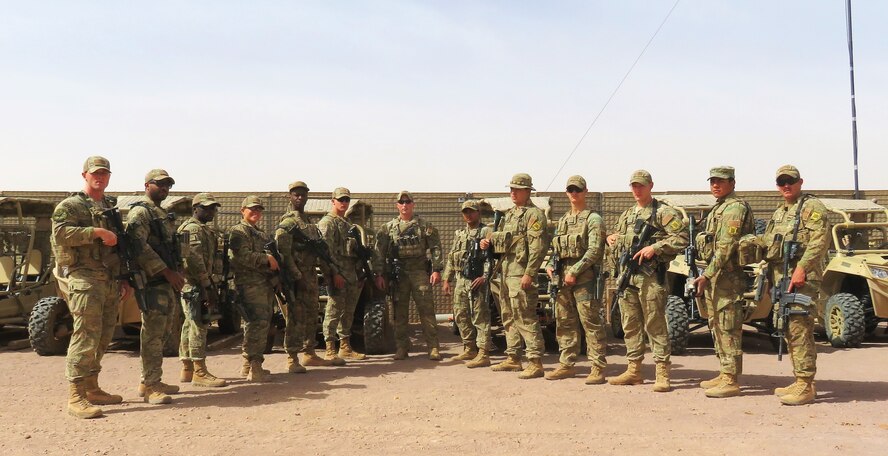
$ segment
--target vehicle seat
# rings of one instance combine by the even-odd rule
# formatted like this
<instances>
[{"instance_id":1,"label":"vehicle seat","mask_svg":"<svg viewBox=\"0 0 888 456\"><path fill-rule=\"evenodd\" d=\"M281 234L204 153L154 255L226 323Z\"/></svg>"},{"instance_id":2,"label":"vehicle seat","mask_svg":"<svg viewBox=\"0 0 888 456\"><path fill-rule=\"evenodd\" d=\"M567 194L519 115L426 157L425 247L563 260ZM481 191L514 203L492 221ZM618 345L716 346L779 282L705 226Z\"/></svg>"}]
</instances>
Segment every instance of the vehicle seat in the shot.
<instances>
[{"instance_id":1,"label":"vehicle seat","mask_svg":"<svg viewBox=\"0 0 888 456\"><path fill-rule=\"evenodd\" d=\"M9 284L13 276L14 272L14 261L13 257L9 256L2 256L0 259L0 285L5 286Z\"/></svg>"}]
</instances>

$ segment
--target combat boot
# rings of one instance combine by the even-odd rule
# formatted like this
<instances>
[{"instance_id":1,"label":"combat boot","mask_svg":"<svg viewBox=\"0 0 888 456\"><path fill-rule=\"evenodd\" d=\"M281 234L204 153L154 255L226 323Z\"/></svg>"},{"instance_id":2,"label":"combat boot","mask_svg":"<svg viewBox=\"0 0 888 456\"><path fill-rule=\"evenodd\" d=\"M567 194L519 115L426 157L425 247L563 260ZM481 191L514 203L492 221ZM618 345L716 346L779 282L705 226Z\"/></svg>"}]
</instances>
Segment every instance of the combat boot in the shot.
<instances>
[{"instance_id":1,"label":"combat boot","mask_svg":"<svg viewBox=\"0 0 888 456\"><path fill-rule=\"evenodd\" d=\"M156 405L163 404L169 404L172 402L172 398L168 394L164 392L163 383L159 381L158 383L151 385L140 384L140 394L145 402Z\"/></svg>"},{"instance_id":2,"label":"combat boot","mask_svg":"<svg viewBox=\"0 0 888 456\"><path fill-rule=\"evenodd\" d=\"M194 360L193 363L194 370L191 382L192 385L204 387L223 387L228 385L227 381L216 377L208 371L204 360Z\"/></svg>"},{"instance_id":3,"label":"combat boot","mask_svg":"<svg viewBox=\"0 0 888 456\"><path fill-rule=\"evenodd\" d=\"M590 373L585 380L585 384L593 385L596 384L602 384L606 382L605 378L603 374L603 368L597 365L593 365L590 371Z\"/></svg>"},{"instance_id":4,"label":"combat boot","mask_svg":"<svg viewBox=\"0 0 888 456\"><path fill-rule=\"evenodd\" d=\"M653 389L656 392L668 392L672 390L670 380L670 363L664 362L656 362L656 372L655 383Z\"/></svg>"},{"instance_id":5,"label":"combat boot","mask_svg":"<svg viewBox=\"0 0 888 456\"><path fill-rule=\"evenodd\" d=\"M471 343L464 346L464 352L454 358L457 360L464 361L473 360L478 354L478 348L475 343Z\"/></svg>"},{"instance_id":6,"label":"combat boot","mask_svg":"<svg viewBox=\"0 0 888 456\"><path fill-rule=\"evenodd\" d=\"M263 369L261 361L256 360L250 362L250 371L246 378L247 382L265 382L270 380L268 371Z\"/></svg>"},{"instance_id":7,"label":"combat boot","mask_svg":"<svg viewBox=\"0 0 888 456\"><path fill-rule=\"evenodd\" d=\"M544 372L540 358L529 358L527 367L518 375L518 379L528 379L539 378L544 377Z\"/></svg>"},{"instance_id":8,"label":"combat boot","mask_svg":"<svg viewBox=\"0 0 888 456\"><path fill-rule=\"evenodd\" d=\"M340 343L340 348L338 354L339 358L343 359L358 360L362 360L366 359L366 355L362 353L355 351L350 345L349 338L341 338Z\"/></svg>"},{"instance_id":9,"label":"combat boot","mask_svg":"<svg viewBox=\"0 0 888 456\"><path fill-rule=\"evenodd\" d=\"M302 366L319 366L324 367L333 365L331 361L323 359L316 354L314 349L307 349L302 356Z\"/></svg>"},{"instance_id":10,"label":"combat boot","mask_svg":"<svg viewBox=\"0 0 888 456\"><path fill-rule=\"evenodd\" d=\"M816 395L815 385L812 377L805 378L797 377L796 382L788 388L787 392L779 398L781 402L786 405L802 405L814 402Z\"/></svg>"},{"instance_id":11,"label":"combat boot","mask_svg":"<svg viewBox=\"0 0 888 456\"><path fill-rule=\"evenodd\" d=\"M178 393L180 389L179 386L166 384L160 381L154 385L157 390L162 392L167 395L172 394ZM146 385L140 382L138 393L139 397L144 397L146 389Z\"/></svg>"},{"instance_id":12,"label":"combat boot","mask_svg":"<svg viewBox=\"0 0 888 456\"><path fill-rule=\"evenodd\" d=\"M724 398L738 396L741 394L740 386L738 382L738 378L736 375L726 374L722 374L722 380L720 384L705 391L705 396L712 398Z\"/></svg>"},{"instance_id":13,"label":"combat boot","mask_svg":"<svg viewBox=\"0 0 888 456\"><path fill-rule=\"evenodd\" d=\"M403 347L396 349L396 352L394 356L394 360L403 360L407 358L408 356L408 349L404 347Z\"/></svg>"},{"instance_id":14,"label":"combat boot","mask_svg":"<svg viewBox=\"0 0 888 456\"><path fill-rule=\"evenodd\" d=\"M306 373L307 369L300 364L297 355L288 355L287 362L287 373Z\"/></svg>"},{"instance_id":15,"label":"combat boot","mask_svg":"<svg viewBox=\"0 0 888 456\"><path fill-rule=\"evenodd\" d=\"M608 383L612 385L635 385L642 384L644 381L640 373L642 361L640 360L629 360L627 366L627 370L623 373L616 377L608 379Z\"/></svg>"},{"instance_id":16,"label":"combat boot","mask_svg":"<svg viewBox=\"0 0 888 456\"><path fill-rule=\"evenodd\" d=\"M492 371L502 372L503 371L514 372L518 372L524 370L519 355L508 355L508 357L503 361L491 367Z\"/></svg>"},{"instance_id":17,"label":"combat boot","mask_svg":"<svg viewBox=\"0 0 888 456\"><path fill-rule=\"evenodd\" d=\"M192 360L188 359L182 359L182 368L180 372L180 383L187 383L193 380L194 369L194 365Z\"/></svg>"},{"instance_id":18,"label":"combat boot","mask_svg":"<svg viewBox=\"0 0 888 456\"><path fill-rule=\"evenodd\" d=\"M79 418L84 419L94 418L102 416L102 410L88 401L86 397L85 387L82 380L78 381L69 382L69 395L67 407L67 411L69 415Z\"/></svg>"},{"instance_id":19,"label":"combat boot","mask_svg":"<svg viewBox=\"0 0 888 456\"><path fill-rule=\"evenodd\" d=\"M705 380L700 382L700 387L704 389L709 389L718 386L722 382L723 378L723 374L719 373L719 375L709 380Z\"/></svg>"},{"instance_id":20,"label":"combat boot","mask_svg":"<svg viewBox=\"0 0 888 456\"><path fill-rule=\"evenodd\" d=\"M336 348L336 342L332 340L326 342L326 349L325 360L328 360L334 366L341 366L345 365L345 360L338 356Z\"/></svg>"},{"instance_id":21,"label":"combat boot","mask_svg":"<svg viewBox=\"0 0 888 456\"><path fill-rule=\"evenodd\" d=\"M558 380L562 379L571 378L576 375L575 367L563 364L560 364L558 368L544 375L547 380Z\"/></svg>"},{"instance_id":22,"label":"combat boot","mask_svg":"<svg viewBox=\"0 0 888 456\"><path fill-rule=\"evenodd\" d=\"M441 361L442 357L438 348L434 347L436 348L431 348L429 351L429 360L436 361Z\"/></svg>"},{"instance_id":23,"label":"combat boot","mask_svg":"<svg viewBox=\"0 0 888 456\"><path fill-rule=\"evenodd\" d=\"M97 375L98 374L83 378L83 383L86 399L91 403L97 405L107 405L118 404L122 402L122 396L110 394L102 390L98 384Z\"/></svg>"},{"instance_id":24,"label":"combat boot","mask_svg":"<svg viewBox=\"0 0 888 456\"><path fill-rule=\"evenodd\" d=\"M474 368L490 366L490 359L487 350L481 348L475 358L467 362L466 365L467 368Z\"/></svg>"},{"instance_id":25,"label":"combat boot","mask_svg":"<svg viewBox=\"0 0 888 456\"><path fill-rule=\"evenodd\" d=\"M251 366L249 359L245 358L244 359L243 364L242 364L240 372L240 376L243 378L247 378L250 372ZM264 374L266 375L270 375L270 371L268 370L262 369Z\"/></svg>"}]
</instances>

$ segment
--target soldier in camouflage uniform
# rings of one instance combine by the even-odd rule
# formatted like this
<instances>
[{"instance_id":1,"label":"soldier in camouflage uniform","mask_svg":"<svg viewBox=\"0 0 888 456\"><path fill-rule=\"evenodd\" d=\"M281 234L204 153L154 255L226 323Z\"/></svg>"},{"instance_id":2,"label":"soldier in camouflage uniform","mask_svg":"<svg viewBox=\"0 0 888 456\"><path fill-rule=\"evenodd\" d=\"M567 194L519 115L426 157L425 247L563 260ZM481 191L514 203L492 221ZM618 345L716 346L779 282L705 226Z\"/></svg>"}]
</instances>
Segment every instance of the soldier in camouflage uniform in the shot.
<instances>
[{"instance_id":1,"label":"soldier in camouflage uniform","mask_svg":"<svg viewBox=\"0 0 888 456\"><path fill-rule=\"evenodd\" d=\"M600 267L604 249L604 231L603 220L600 215L589 210L586 203L587 188L585 179L581 176L572 176L567 180L566 193L572 208L560 218L552 242L553 254L546 268L551 281L557 276L563 279L556 298L556 330L560 351L560 366L555 370L546 374L546 379L555 380L573 377L576 372L574 366L580 351L581 331L585 331L588 357L592 363L592 368L586 379L586 384L601 384L605 382L603 371L606 366L606 336L602 319Z\"/></svg>"},{"instance_id":2,"label":"soldier in camouflage uniform","mask_svg":"<svg viewBox=\"0 0 888 456\"><path fill-rule=\"evenodd\" d=\"M283 261L282 268L291 274L298 290L294 304L288 303L286 326L284 340L284 349L288 353L287 370L291 373L302 373L307 371L299 362L297 354L302 352L302 361L305 366L330 366L333 362L317 356L315 352L317 325L319 290L315 268L317 264L326 277L332 277L332 281L338 290L344 287L344 278L339 274L337 266L320 260L316 254L306 248L304 243L295 239L294 230L298 230L306 237L313 240L322 239L319 229L304 213L304 208L308 198L309 189L303 181L297 181L290 184L288 193L292 209L283 215L275 232L275 236Z\"/></svg>"},{"instance_id":3,"label":"soldier in camouflage uniform","mask_svg":"<svg viewBox=\"0 0 888 456\"><path fill-rule=\"evenodd\" d=\"M209 309L218 309L218 293L213 277L221 272L221 261L218 257L218 244L219 234L208 224L214 219L221 204L209 193L198 193L192 200L193 216L178 227L178 234L188 236L189 244L188 252L184 257L185 284L182 295L182 304L184 319L181 332L179 355L183 365L179 381L202 387L222 387L227 385L226 381L218 378L209 372L206 365L206 350Z\"/></svg>"},{"instance_id":4,"label":"soldier in camouflage uniform","mask_svg":"<svg viewBox=\"0 0 888 456\"><path fill-rule=\"evenodd\" d=\"M615 227L615 232L607 236L607 242L614 250L612 258L618 258L622 252L629 250L640 231L636 222L650 224L655 231L647 245L643 246L630 260L639 264L639 272L632 275L628 286L619 299L628 363L627 370L621 375L608 379L611 385L635 385L643 383L641 367L645 349L643 328L650 342L656 366L655 392L671 392L669 372L671 349L668 336L665 315L667 292L665 285L665 275L668 263L688 245L688 236L683 227L682 217L678 211L652 197L653 180L649 172L639 169L630 176L630 186L637 205L622 213Z\"/></svg>"},{"instance_id":5,"label":"soldier in camouflage uniform","mask_svg":"<svg viewBox=\"0 0 888 456\"><path fill-rule=\"evenodd\" d=\"M273 256L265 251L265 246L272 238L257 226L263 215L264 207L259 197L251 195L244 199L241 206L242 220L229 229L230 243L230 264L235 276L235 284L238 292L239 310L244 321L243 363L241 376L252 382L262 382L268 380L269 371L262 368L270 320L276 302L275 291L280 285L277 272L280 266Z\"/></svg>"},{"instance_id":6,"label":"soldier in camouflage uniform","mask_svg":"<svg viewBox=\"0 0 888 456\"><path fill-rule=\"evenodd\" d=\"M520 173L513 176L509 184L511 200L515 205L505 213L500 230L492 233L490 238L482 241L482 249L493 248L501 257L502 282L500 287L501 317L507 340L506 360L491 367L495 371L521 371L519 378L524 379L539 378L544 376L541 360L545 347L537 313L538 295L536 276L548 249L547 218L544 212L533 204L530 198L533 189L531 175ZM522 367L520 355L522 339L526 347L526 355L529 363L526 369Z\"/></svg>"},{"instance_id":7,"label":"soldier in camouflage uniform","mask_svg":"<svg viewBox=\"0 0 888 456\"><path fill-rule=\"evenodd\" d=\"M429 222L414 215L415 202L410 192L402 191L396 195L397 207L400 215L382 226L376 237L376 271L385 270L387 259L398 258L402 265L398 286L395 313L396 360L405 359L408 355L410 344L408 329L409 306L410 298L413 297L429 351L429 359L435 361L441 360L435 315L432 287L441 281L441 272L443 268L443 259L438 230ZM377 279L377 286L383 289L386 285L384 278L380 275Z\"/></svg>"},{"instance_id":8,"label":"soldier in camouflage uniform","mask_svg":"<svg viewBox=\"0 0 888 456\"><path fill-rule=\"evenodd\" d=\"M336 287L338 279L334 278L334 288L330 289L323 327L326 344L326 352L325 359L336 365L343 365L345 359L356 360L366 360L366 355L353 349L350 342L355 311L363 284L363 279L359 277L360 260L358 256L356 240L348 234L353 226L345 217L351 200L350 191L346 188L341 187L334 190L331 201L332 210L321 219L318 226L330 249L332 257L339 270L339 276L344 279L344 286ZM340 341L340 349L336 352L336 340L337 334Z\"/></svg>"},{"instance_id":9,"label":"soldier in camouflage uniform","mask_svg":"<svg viewBox=\"0 0 888 456\"><path fill-rule=\"evenodd\" d=\"M468 200L463 203L461 210L466 227L456 231L453 246L448 255L443 276L443 290L446 296L453 294L453 314L463 342L463 353L455 358L468 362L466 367L473 368L490 365L489 354L491 349L490 314L486 298L486 273L490 265L485 259L485 253L478 247L480 240L489 237L490 228L481 222L480 204L476 201ZM472 249L477 252L473 261L471 254ZM450 286L455 277L455 287Z\"/></svg>"},{"instance_id":10,"label":"soldier in camouflage uniform","mask_svg":"<svg viewBox=\"0 0 888 456\"><path fill-rule=\"evenodd\" d=\"M145 177L145 194L141 200L132 204L128 215L127 232L140 247L140 252L136 260L146 275L145 302L147 309L142 311L142 322L140 334L140 356L142 364L141 381L138 394L151 404L169 404L172 400L169 395L179 392L179 387L162 383L163 345L171 327L171 320L176 314L179 303L177 296L184 286L184 278L179 271L181 250L174 235L176 231L173 221L161 206L175 182L164 169L152 169Z\"/></svg>"},{"instance_id":11,"label":"soldier in camouflage uniform","mask_svg":"<svg viewBox=\"0 0 888 456\"><path fill-rule=\"evenodd\" d=\"M707 397L720 398L737 396L741 393L738 380L742 370L742 327L745 316L742 295L746 288L747 276L739 259L738 246L741 236L754 233L754 220L750 206L734 194L735 174L733 166L712 167L709 178L711 194L716 198L716 204L709 210L705 223L705 230L696 237L701 259L707 263L707 267L695 281L698 296L704 296L705 307L716 353L720 363L720 376L700 383Z\"/></svg>"},{"instance_id":12,"label":"soldier in camouflage uniform","mask_svg":"<svg viewBox=\"0 0 888 456\"><path fill-rule=\"evenodd\" d=\"M121 396L108 394L99 387L98 382L102 358L113 335L118 316L118 303L133 291L126 282L117 280L119 273L119 260L112 249L117 243L117 237L101 213L115 206L115 199L104 194L111 174L109 161L103 157L95 156L88 158L83 166L84 189L60 202L54 210L52 217L52 246L56 264L55 274L61 283L67 283L67 303L74 321L66 359L66 377L69 383L68 414L80 418L94 418L102 415L102 410L95 405L117 404L123 401Z\"/></svg>"},{"instance_id":13,"label":"soldier in camouflage uniform","mask_svg":"<svg viewBox=\"0 0 888 456\"><path fill-rule=\"evenodd\" d=\"M789 265L790 289L785 291L800 293L810 297L819 304L826 298L821 291L821 282L827 255L829 226L826 216L827 211L823 203L810 194L803 194L801 188L803 181L797 168L791 165L784 165L778 169L776 181L778 189L786 202L774 212L763 237L763 242L767 249L766 259L769 266L771 283L776 285L783 277L783 242L792 240L796 218L800 222L797 239L801 243L798 262ZM787 346L792 359L795 382L788 387L774 389L783 405L800 405L813 402L816 395L814 378L816 371L816 352L813 333L815 315L813 311L806 315L790 315L786 338Z\"/></svg>"}]
</instances>

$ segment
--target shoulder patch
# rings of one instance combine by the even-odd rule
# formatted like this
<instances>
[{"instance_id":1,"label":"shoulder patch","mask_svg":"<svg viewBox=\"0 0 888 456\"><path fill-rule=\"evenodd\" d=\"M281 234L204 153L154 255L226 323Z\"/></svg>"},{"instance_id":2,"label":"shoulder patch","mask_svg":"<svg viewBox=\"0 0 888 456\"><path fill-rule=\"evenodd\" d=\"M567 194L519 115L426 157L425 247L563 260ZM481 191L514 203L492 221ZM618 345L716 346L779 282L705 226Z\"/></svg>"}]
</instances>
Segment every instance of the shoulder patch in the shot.
<instances>
[{"instance_id":1,"label":"shoulder patch","mask_svg":"<svg viewBox=\"0 0 888 456\"><path fill-rule=\"evenodd\" d=\"M809 220L814 221L814 222L818 221L822 218L822 214L819 211L813 210L810 214Z\"/></svg>"},{"instance_id":2,"label":"shoulder patch","mask_svg":"<svg viewBox=\"0 0 888 456\"><path fill-rule=\"evenodd\" d=\"M540 222L535 220L529 228L534 231L538 231L541 230L541 226Z\"/></svg>"},{"instance_id":3,"label":"shoulder patch","mask_svg":"<svg viewBox=\"0 0 888 456\"><path fill-rule=\"evenodd\" d=\"M680 231L682 226L678 219L673 219L668 225L669 228L674 231Z\"/></svg>"},{"instance_id":4,"label":"shoulder patch","mask_svg":"<svg viewBox=\"0 0 888 456\"><path fill-rule=\"evenodd\" d=\"M61 222L65 221L68 217L68 213L66 209L62 207L57 207L53 213L52 218L53 221L57 222Z\"/></svg>"}]
</instances>

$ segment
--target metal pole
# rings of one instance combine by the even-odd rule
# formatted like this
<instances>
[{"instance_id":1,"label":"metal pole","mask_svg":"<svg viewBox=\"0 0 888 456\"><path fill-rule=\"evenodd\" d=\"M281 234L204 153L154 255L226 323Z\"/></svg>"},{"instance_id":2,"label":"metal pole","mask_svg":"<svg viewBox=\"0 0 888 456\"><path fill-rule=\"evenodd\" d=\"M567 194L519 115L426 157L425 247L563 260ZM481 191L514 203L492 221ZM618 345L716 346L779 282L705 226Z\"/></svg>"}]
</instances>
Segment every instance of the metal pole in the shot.
<instances>
[{"instance_id":1,"label":"metal pole","mask_svg":"<svg viewBox=\"0 0 888 456\"><path fill-rule=\"evenodd\" d=\"M854 67L853 50L852 27L851 0L846 0L846 19L847 35L850 69L851 101L852 131L853 155L854 189L854 199L860 199L859 188L858 163L858 140L857 129L856 106L855 88Z\"/></svg>"}]
</instances>

